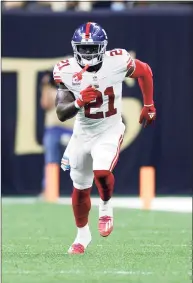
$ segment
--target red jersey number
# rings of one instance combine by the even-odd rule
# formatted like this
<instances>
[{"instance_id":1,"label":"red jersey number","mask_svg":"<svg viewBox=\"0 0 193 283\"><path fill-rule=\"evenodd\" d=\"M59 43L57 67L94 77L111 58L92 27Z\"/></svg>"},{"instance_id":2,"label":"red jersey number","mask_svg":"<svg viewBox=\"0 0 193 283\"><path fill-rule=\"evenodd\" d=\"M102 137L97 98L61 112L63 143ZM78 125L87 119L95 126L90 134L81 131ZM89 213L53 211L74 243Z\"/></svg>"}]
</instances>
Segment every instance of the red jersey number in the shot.
<instances>
[{"instance_id":1,"label":"red jersey number","mask_svg":"<svg viewBox=\"0 0 193 283\"><path fill-rule=\"evenodd\" d=\"M92 102L84 106L85 110L85 117L92 119L99 119L104 118L103 112L98 112L94 114L91 114L90 111L91 108L100 108L102 106L103 102L102 93L100 91L96 90L97 94L97 97L95 102Z\"/></svg>"},{"instance_id":2,"label":"red jersey number","mask_svg":"<svg viewBox=\"0 0 193 283\"><path fill-rule=\"evenodd\" d=\"M102 94L101 92L97 90L97 97L95 102L92 102L86 105L85 106L85 117L92 119L99 119L104 118L104 115L102 111L98 112L94 114L91 114L90 112L91 108L99 108L102 106L103 102ZM107 95L109 100L108 101L108 111L105 112L105 117L109 117L116 114L118 109L114 108L114 101L115 97L113 89L113 87L109 87L104 91L104 95Z\"/></svg>"},{"instance_id":3,"label":"red jersey number","mask_svg":"<svg viewBox=\"0 0 193 283\"><path fill-rule=\"evenodd\" d=\"M116 49L111 51L110 52L110 56L121 55L122 55L122 50L120 49Z\"/></svg>"},{"instance_id":4,"label":"red jersey number","mask_svg":"<svg viewBox=\"0 0 193 283\"><path fill-rule=\"evenodd\" d=\"M61 71L61 69L69 65L70 65L68 58L67 60L60 61L57 65L59 71Z\"/></svg>"},{"instance_id":5,"label":"red jersey number","mask_svg":"<svg viewBox=\"0 0 193 283\"><path fill-rule=\"evenodd\" d=\"M118 109L114 108L114 101L115 97L113 89L113 87L108 87L104 92L104 94L108 96L109 99L108 104L108 110L105 114L105 117L109 117L113 115L117 114L117 110Z\"/></svg>"}]
</instances>

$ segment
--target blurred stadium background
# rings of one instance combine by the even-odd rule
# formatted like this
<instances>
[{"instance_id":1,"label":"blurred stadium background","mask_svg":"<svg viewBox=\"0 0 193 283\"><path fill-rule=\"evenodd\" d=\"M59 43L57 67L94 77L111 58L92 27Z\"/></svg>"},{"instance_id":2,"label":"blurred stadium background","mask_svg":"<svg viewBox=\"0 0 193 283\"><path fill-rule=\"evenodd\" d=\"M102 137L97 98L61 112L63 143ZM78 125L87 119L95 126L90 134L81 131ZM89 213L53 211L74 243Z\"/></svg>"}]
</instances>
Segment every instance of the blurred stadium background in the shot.
<instances>
[{"instance_id":1,"label":"blurred stadium background","mask_svg":"<svg viewBox=\"0 0 193 283\"><path fill-rule=\"evenodd\" d=\"M63 1L58 2L42 1L2 1L2 90L1 95L2 159L3 231L3 279L5 283L18 282L59 282L62 278L68 282L150 282L184 283L189 282L190 267L191 215L192 207L191 198L193 183L193 135L192 126L193 82L193 6L191 2L180 4L139 1ZM120 158L115 173L116 179L115 194L118 198L113 201L117 207L117 221L120 227L106 244L97 238L97 244L88 255L89 259L69 260L63 257L63 249L69 245L73 237L74 227L70 228L73 221L69 206L46 204L37 201L42 191L42 180L44 172L44 152L43 139L45 127L46 114L41 105L42 82L47 70L51 70L59 60L72 56L71 38L74 31L82 22L93 21L103 26L107 33L109 40L108 49L123 48L131 52L133 56L146 62L151 66L154 74L154 91L157 114L157 121L151 128L143 129L138 122L142 102L142 98L137 82L131 79L126 79L123 85L123 118L127 128ZM149 166L155 168L155 185L157 197L152 204L152 208L158 210L176 211L180 210L186 213L162 212L126 211L122 208L141 208L139 197L139 174L141 166ZM60 204L70 204L71 184L69 174L60 171ZM101 270L100 260L94 261L97 256L101 257L105 245L110 256L102 259L109 261L110 267ZM92 214L93 234L97 233L95 225L97 212L94 207ZM130 263L123 256L126 250L133 255ZM72 131L73 122L66 126ZM89 260L90 271L85 270ZM98 278L106 273L104 281ZM45 272L51 264L51 271ZM93 195L98 194L94 187ZM117 246L114 251L111 244Z\"/></svg>"}]
</instances>

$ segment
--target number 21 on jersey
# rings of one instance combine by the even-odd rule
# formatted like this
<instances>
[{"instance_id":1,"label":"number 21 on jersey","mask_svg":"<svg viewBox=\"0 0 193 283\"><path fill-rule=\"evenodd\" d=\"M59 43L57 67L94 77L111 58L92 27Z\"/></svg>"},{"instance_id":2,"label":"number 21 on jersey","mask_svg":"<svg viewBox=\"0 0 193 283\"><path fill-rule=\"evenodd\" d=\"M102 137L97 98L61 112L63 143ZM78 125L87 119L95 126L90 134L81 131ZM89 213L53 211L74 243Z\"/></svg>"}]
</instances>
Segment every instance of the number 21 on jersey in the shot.
<instances>
[{"instance_id":1,"label":"number 21 on jersey","mask_svg":"<svg viewBox=\"0 0 193 283\"><path fill-rule=\"evenodd\" d=\"M116 114L117 113L117 109L114 107L114 103L115 97L113 87L107 87L104 92L104 95L108 96L108 111L106 111L103 115L103 112L101 111L94 114L91 114L90 112L91 108L99 108L101 107L103 103L103 99L102 94L100 91L96 90L97 94L97 97L95 102L92 102L86 105L85 106L85 117L92 119L99 119L107 117L109 117Z\"/></svg>"}]
</instances>

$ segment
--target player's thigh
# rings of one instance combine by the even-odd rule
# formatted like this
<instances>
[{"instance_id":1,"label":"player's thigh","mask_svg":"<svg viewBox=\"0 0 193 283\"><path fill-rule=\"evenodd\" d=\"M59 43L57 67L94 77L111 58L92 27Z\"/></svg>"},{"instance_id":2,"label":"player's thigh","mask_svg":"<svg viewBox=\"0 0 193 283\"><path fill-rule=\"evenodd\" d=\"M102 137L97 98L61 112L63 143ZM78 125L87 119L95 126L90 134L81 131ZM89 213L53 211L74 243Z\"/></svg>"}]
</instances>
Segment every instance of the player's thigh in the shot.
<instances>
[{"instance_id":1,"label":"player's thigh","mask_svg":"<svg viewBox=\"0 0 193 283\"><path fill-rule=\"evenodd\" d=\"M93 148L91 153L93 158L93 170L107 170L112 171L114 168L117 162L119 157L120 149L123 139L123 133L119 132L115 133L110 132L99 139Z\"/></svg>"},{"instance_id":2,"label":"player's thigh","mask_svg":"<svg viewBox=\"0 0 193 283\"><path fill-rule=\"evenodd\" d=\"M91 155L84 148L81 138L76 137L72 136L70 143L67 150L67 154L69 158L70 167L71 167L70 175L73 182L74 187L78 189L83 189L91 187L93 182L93 164Z\"/></svg>"}]
</instances>

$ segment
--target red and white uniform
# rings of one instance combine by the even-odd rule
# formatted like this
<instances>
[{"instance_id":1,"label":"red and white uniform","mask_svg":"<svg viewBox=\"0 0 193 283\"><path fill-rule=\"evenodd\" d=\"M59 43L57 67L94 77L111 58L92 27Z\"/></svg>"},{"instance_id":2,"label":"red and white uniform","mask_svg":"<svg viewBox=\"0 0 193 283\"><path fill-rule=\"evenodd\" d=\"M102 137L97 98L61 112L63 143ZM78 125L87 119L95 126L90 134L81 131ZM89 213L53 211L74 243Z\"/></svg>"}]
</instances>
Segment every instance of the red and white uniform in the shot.
<instances>
[{"instance_id":1,"label":"red and white uniform","mask_svg":"<svg viewBox=\"0 0 193 283\"><path fill-rule=\"evenodd\" d=\"M65 154L69 157L71 169L71 177L76 188L83 189L91 187L93 180L93 170L110 170L112 171L118 159L120 146L124 135L125 127L122 121L121 113L122 109L122 83L128 70L135 65L134 61L126 50L122 49L116 49L105 53L101 69L95 73L87 72L83 73L82 80L78 81L73 75L81 71L81 68L73 57L57 64L54 69L54 78L56 82L63 82L68 89L74 94L75 98L79 97L80 91L91 85L97 86L98 95L97 99L81 109L77 113L72 137Z\"/></svg>"}]
</instances>

